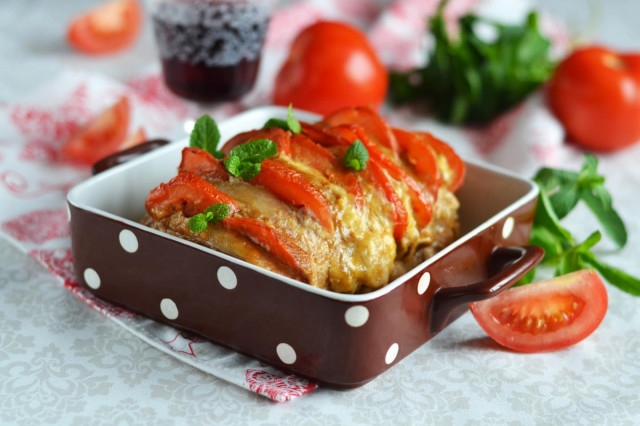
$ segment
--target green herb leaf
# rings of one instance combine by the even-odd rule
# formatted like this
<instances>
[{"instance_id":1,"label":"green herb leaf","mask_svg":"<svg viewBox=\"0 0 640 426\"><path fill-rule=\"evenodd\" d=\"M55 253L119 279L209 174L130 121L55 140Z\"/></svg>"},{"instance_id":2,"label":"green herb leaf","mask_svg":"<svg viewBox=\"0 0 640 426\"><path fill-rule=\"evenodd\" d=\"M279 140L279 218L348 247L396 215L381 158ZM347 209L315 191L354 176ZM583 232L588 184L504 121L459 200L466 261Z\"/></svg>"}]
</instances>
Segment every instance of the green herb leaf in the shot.
<instances>
[{"instance_id":1,"label":"green herb leaf","mask_svg":"<svg viewBox=\"0 0 640 426\"><path fill-rule=\"evenodd\" d=\"M266 159L277 155L277 146L273 141L266 139L256 139L237 146L231 150L228 157L224 162L226 169L234 176L238 176L246 180L251 179L258 175L261 169L260 163Z\"/></svg>"},{"instance_id":2,"label":"green herb leaf","mask_svg":"<svg viewBox=\"0 0 640 426\"><path fill-rule=\"evenodd\" d=\"M234 176L239 176L239 168L241 161L240 157L231 155L226 159L224 161L224 165L228 172Z\"/></svg>"},{"instance_id":3,"label":"green herb leaf","mask_svg":"<svg viewBox=\"0 0 640 426\"><path fill-rule=\"evenodd\" d=\"M347 150L343 158L343 163L344 167L354 171L361 171L366 168L366 164L369 158L369 154L368 151L362 142L358 139L359 140L355 140Z\"/></svg>"},{"instance_id":4,"label":"green herb leaf","mask_svg":"<svg viewBox=\"0 0 640 426\"><path fill-rule=\"evenodd\" d=\"M267 121L263 127L263 128L276 127L280 128L284 130L289 130L294 133L300 134L302 130L300 122L294 117L293 112L292 104L290 104L288 108L287 119L285 120L276 118L272 118Z\"/></svg>"},{"instance_id":5,"label":"green herb leaf","mask_svg":"<svg viewBox=\"0 0 640 426\"><path fill-rule=\"evenodd\" d=\"M229 205L225 203L217 203L208 207L204 212L207 217L207 221L210 223L217 223L229 217L231 212L231 209Z\"/></svg>"},{"instance_id":6,"label":"green herb leaf","mask_svg":"<svg viewBox=\"0 0 640 426\"><path fill-rule=\"evenodd\" d=\"M621 247L626 243L627 235L624 224L613 208L610 194L604 187L605 178L597 173L598 159L591 155L585 155L585 161L580 173L548 168L541 168L534 178L540 189L537 209L531 234L530 243L542 247L545 251L545 256L539 266L528 273L516 285L524 285L532 282L536 274L536 269L553 267L556 275L562 275L585 268L594 268L608 281L622 290L636 296L640 296L640 280L599 260L591 250L600 240L603 234L595 230L584 242L577 244L571 233L560 224L561 218L565 216L582 200L589 208L602 225L606 234Z\"/></svg>"},{"instance_id":7,"label":"green herb leaf","mask_svg":"<svg viewBox=\"0 0 640 426\"><path fill-rule=\"evenodd\" d=\"M624 224L617 212L613 209L611 196L603 186L598 186L589 191L585 191L581 193L581 198L603 226L605 232L620 248L626 245L628 235Z\"/></svg>"},{"instance_id":8,"label":"green herb leaf","mask_svg":"<svg viewBox=\"0 0 640 426\"><path fill-rule=\"evenodd\" d=\"M196 122L190 136L190 146L202 149L210 153L219 159L224 157L224 154L217 150L217 147L220 140L220 133L217 125L214 119L207 115L202 115Z\"/></svg>"},{"instance_id":9,"label":"green herb leaf","mask_svg":"<svg viewBox=\"0 0 640 426\"><path fill-rule=\"evenodd\" d=\"M275 118L271 118L264 124L263 129L274 127L276 127L280 128L284 130L289 130L289 127L287 121L282 119Z\"/></svg>"},{"instance_id":10,"label":"green herb leaf","mask_svg":"<svg viewBox=\"0 0 640 426\"><path fill-rule=\"evenodd\" d=\"M225 203L216 203L206 208L204 212L193 216L189 219L188 226L192 232L197 233L205 231L209 223L215 224L229 217L231 212L230 206Z\"/></svg>"},{"instance_id":11,"label":"green herb leaf","mask_svg":"<svg viewBox=\"0 0 640 426\"><path fill-rule=\"evenodd\" d=\"M207 227L208 222L204 214L196 214L189 219L188 226L191 231L195 233L199 233L205 231Z\"/></svg>"},{"instance_id":12,"label":"green herb leaf","mask_svg":"<svg viewBox=\"0 0 640 426\"><path fill-rule=\"evenodd\" d=\"M238 167L238 176L245 180L249 180L255 177L260 173L261 169L261 163L241 162Z\"/></svg>"},{"instance_id":13,"label":"green herb leaf","mask_svg":"<svg viewBox=\"0 0 640 426\"><path fill-rule=\"evenodd\" d=\"M592 155L584 155L585 162L580 173L544 168L537 173L534 179L544 191L550 194L549 199L553 209L559 219L563 218L582 200L593 213L603 227L604 231L619 247L623 247L627 241L627 232L624 224L612 205L611 196L604 186L605 178L597 173L598 159Z\"/></svg>"},{"instance_id":14,"label":"green herb leaf","mask_svg":"<svg viewBox=\"0 0 640 426\"><path fill-rule=\"evenodd\" d=\"M486 122L517 104L550 77L555 65L549 58L551 43L540 33L537 14L531 13L521 26L501 25L474 15L467 15L460 18L457 26L459 30L455 37L449 37L443 15L445 2L441 2L437 12L430 20L429 29L434 40L434 47L425 66L405 73L390 72L390 94L393 102L402 103L417 101L425 103L438 118L453 123ZM491 27L496 36L494 40L483 40L476 31L479 26Z\"/></svg>"},{"instance_id":15,"label":"green herb leaf","mask_svg":"<svg viewBox=\"0 0 640 426\"><path fill-rule=\"evenodd\" d=\"M617 287L621 290L635 296L640 296L640 281L638 278L634 277L619 269L607 264L596 258L594 254L589 252L583 255L583 261L595 269L611 284Z\"/></svg>"},{"instance_id":16,"label":"green herb leaf","mask_svg":"<svg viewBox=\"0 0 640 426\"><path fill-rule=\"evenodd\" d=\"M293 133L300 134L302 129L301 130L301 125L298 120L294 117L292 104L289 104L287 118L287 124L289 128Z\"/></svg>"}]
</instances>

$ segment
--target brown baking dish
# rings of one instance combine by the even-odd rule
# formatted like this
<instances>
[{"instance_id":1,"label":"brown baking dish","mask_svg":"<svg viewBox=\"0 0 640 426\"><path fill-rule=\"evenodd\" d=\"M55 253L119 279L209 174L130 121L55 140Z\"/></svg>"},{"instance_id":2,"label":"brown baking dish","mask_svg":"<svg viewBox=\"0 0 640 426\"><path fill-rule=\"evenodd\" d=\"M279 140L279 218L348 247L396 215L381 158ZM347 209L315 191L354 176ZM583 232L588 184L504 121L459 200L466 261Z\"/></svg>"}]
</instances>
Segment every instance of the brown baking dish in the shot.
<instances>
[{"instance_id":1,"label":"brown baking dish","mask_svg":"<svg viewBox=\"0 0 640 426\"><path fill-rule=\"evenodd\" d=\"M448 247L381 289L365 294L341 294L319 289L190 242L138 224L144 213L144 200L151 189L174 176L186 140L164 146L102 172L73 188L68 195L75 269L81 283L99 297L157 320L195 333L213 341L318 382L338 387L356 387L368 382L408 355L465 312L469 302L485 299L507 288L541 259L541 249L526 246L534 217L537 188L533 182L496 168L473 161L467 161L467 178L457 194L460 200L460 237ZM270 117L286 117L286 108L264 107L245 112L220 124L223 141L237 133L259 127ZM112 158L98 166L99 170L120 162ZM318 117L298 112L299 119L312 121Z\"/></svg>"}]
</instances>

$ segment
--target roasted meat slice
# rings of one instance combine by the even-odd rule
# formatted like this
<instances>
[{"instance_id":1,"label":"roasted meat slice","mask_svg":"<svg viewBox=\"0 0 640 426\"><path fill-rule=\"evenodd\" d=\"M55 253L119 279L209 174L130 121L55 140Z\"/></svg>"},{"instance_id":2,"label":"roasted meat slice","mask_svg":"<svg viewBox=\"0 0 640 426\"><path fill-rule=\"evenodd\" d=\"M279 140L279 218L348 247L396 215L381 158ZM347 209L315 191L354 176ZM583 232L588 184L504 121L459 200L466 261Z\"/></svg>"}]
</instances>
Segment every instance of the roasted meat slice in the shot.
<instances>
[{"instance_id":1,"label":"roasted meat slice","mask_svg":"<svg viewBox=\"0 0 640 426\"><path fill-rule=\"evenodd\" d=\"M177 177L151 191L146 203L149 214L142 222L155 228L193 241L278 273L333 291L351 293L379 288L444 247L456 238L458 227L457 212L458 202L452 190L457 188L464 175L464 164L448 146L427 133L412 133L390 128L375 112L367 108L338 111L318 124L302 123L302 134L278 128L270 128L241 133L230 140L222 150L229 156L232 149L258 139L270 139L278 148L277 156L261 160L259 174L247 180L228 174L224 162L197 148L185 148ZM212 203L224 203L230 206L230 216L208 224L203 232L194 232L189 226L190 217L202 213ZM342 160L348 149L357 140L363 143L369 157L364 170L354 171L344 167Z\"/></svg>"}]
</instances>

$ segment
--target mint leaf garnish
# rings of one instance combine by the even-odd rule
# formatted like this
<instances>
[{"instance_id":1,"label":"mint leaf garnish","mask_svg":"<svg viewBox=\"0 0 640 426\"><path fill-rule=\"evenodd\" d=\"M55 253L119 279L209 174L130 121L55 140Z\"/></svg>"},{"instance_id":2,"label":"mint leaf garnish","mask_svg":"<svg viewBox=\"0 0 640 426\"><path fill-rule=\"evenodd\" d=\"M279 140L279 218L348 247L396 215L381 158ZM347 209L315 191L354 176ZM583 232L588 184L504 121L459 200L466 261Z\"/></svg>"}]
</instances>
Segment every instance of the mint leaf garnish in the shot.
<instances>
[{"instance_id":1,"label":"mint leaf garnish","mask_svg":"<svg viewBox=\"0 0 640 426\"><path fill-rule=\"evenodd\" d=\"M288 108L287 119L285 120L276 118L272 118L267 121L263 127L263 128L276 127L280 128L284 130L289 130L294 133L298 134L302 131L300 122L294 117L293 113L292 104L290 104Z\"/></svg>"},{"instance_id":2,"label":"mint leaf garnish","mask_svg":"<svg viewBox=\"0 0 640 426\"><path fill-rule=\"evenodd\" d=\"M361 171L366 168L366 164L369 158L368 151L362 142L358 139L352 143L346 152L343 158L343 163L344 167L354 171Z\"/></svg>"},{"instance_id":3,"label":"mint leaf garnish","mask_svg":"<svg viewBox=\"0 0 640 426\"><path fill-rule=\"evenodd\" d=\"M205 231L209 223L215 224L229 217L231 212L230 206L225 203L216 203L206 208L204 212L191 217L188 223L188 227L192 232L197 233Z\"/></svg>"},{"instance_id":4,"label":"mint leaf garnish","mask_svg":"<svg viewBox=\"0 0 640 426\"><path fill-rule=\"evenodd\" d=\"M201 213L202 214L197 214L193 216L189 219L188 226L191 231L195 233L203 232L207 227L207 221L205 215Z\"/></svg>"},{"instance_id":5,"label":"mint leaf garnish","mask_svg":"<svg viewBox=\"0 0 640 426\"><path fill-rule=\"evenodd\" d=\"M534 280L538 268L553 268L555 275L561 275L587 268L594 268L611 284L632 295L640 296L640 280L598 259L592 249L602 238L600 231L594 231L584 242L578 243L574 237L560 222L581 200L592 211L606 233L621 249L627 241L627 231L618 213L613 209L611 196L604 186L605 178L597 173L598 159L592 155L585 155L585 162L580 172L546 168L540 169L534 178L540 189L537 209L531 234L530 243L542 247L545 251L545 256L542 262L519 281L518 285L528 284Z\"/></svg>"},{"instance_id":6,"label":"mint leaf garnish","mask_svg":"<svg viewBox=\"0 0 640 426\"><path fill-rule=\"evenodd\" d=\"M216 149L220 140L220 133L217 125L214 119L207 115L202 115L195 123L194 128L190 136L190 146L202 149L212 154L216 158L220 159L224 157L224 153Z\"/></svg>"},{"instance_id":7,"label":"mint leaf garnish","mask_svg":"<svg viewBox=\"0 0 640 426\"><path fill-rule=\"evenodd\" d=\"M273 141L266 139L256 139L237 146L231 150L228 157L224 162L224 164L229 173L237 177L247 180L251 179L258 175L261 169L260 164L266 159L277 155L277 146Z\"/></svg>"}]
</instances>

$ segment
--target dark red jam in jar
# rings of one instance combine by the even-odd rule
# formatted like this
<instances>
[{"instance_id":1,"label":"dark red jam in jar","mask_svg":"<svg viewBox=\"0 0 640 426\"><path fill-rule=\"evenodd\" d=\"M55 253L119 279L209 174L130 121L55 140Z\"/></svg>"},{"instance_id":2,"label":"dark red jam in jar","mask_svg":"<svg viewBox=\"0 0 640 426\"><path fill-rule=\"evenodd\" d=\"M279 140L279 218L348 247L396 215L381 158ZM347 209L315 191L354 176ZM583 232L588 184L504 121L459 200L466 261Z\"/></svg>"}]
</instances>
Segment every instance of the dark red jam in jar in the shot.
<instances>
[{"instance_id":1,"label":"dark red jam in jar","mask_svg":"<svg viewBox=\"0 0 640 426\"><path fill-rule=\"evenodd\" d=\"M179 96L201 102L209 102L237 100L252 89L258 72L261 52L268 24L270 9L268 1L252 0L158 0L151 3L155 34L161 58L164 79L168 87Z\"/></svg>"}]
</instances>

